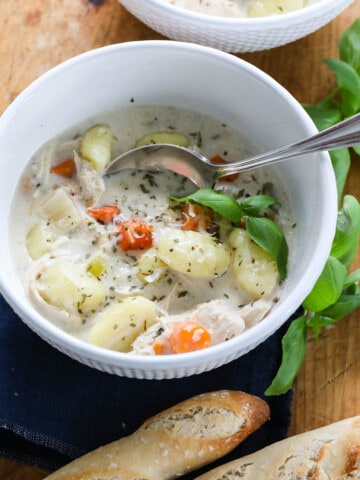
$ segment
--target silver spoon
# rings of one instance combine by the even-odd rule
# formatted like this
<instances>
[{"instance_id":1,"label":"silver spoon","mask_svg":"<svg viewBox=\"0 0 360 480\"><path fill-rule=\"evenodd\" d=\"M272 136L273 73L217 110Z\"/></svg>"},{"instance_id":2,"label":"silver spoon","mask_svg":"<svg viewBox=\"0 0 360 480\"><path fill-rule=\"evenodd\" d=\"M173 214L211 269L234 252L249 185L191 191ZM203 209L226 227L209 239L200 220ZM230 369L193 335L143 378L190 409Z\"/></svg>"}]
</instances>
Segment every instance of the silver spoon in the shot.
<instances>
[{"instance_id":1,"label":"silver spoon","mask_svg":"<svg viewBox=\"0 0 360 480\"><path fill-rule=\"evenodd\" d=\"M238 161L225 164L215 164L199 153L190 149L170 144L152 144L139 147L122 154L112 161L106 170L105 175L111 175L127 169L155 171L170 170L188 178L200 188L212 186L216 180L222 176L260 167L308 153L326 151L360 144L360 114L357 114L341 122L312 136L283 147Z\"/></svg>"}]
</instances>

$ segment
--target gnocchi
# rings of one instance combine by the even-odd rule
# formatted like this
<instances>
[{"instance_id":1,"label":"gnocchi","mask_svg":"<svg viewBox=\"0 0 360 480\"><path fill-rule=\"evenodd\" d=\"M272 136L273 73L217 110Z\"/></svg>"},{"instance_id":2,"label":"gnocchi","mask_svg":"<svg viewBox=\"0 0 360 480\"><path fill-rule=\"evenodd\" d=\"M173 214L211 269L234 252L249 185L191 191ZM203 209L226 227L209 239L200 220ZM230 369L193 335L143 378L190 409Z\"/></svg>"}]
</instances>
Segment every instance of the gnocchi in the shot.
<instances>
[{"instance_id":1,"label":"gnocchi","mask_svg":"<svg viewBox=\"0 0 360 480\"><path fill-rule=\"evenodd\" d=\"M106 311L98 320L91 329L89 335L89 343L109 349L124 352L129 352L134 341L142 332L146 332L147 329L155 323L156 319L155 308L155 303L141 296L133 296L115 304Z\"/></svg>"},{"instance_id":2,"label":"gnocchi","mask_svg":"<svg viewBox=\"0 0 360 480\"><path fill-rule=\"evenodd\" d=\"M241 288L255 298L267 298L271 296L275 290L279 280L279 276L276 263L269 254L253 242L245 230L239 228L233 230L229 236L229 243L233 248L232 268L234 272L236 281Z\"/></svg>"},{"instance_id":3,"label":"gnocchi","mask_svg":"<svg viewBox=\"0 0 360 480\"><path fill-rule=\"evenodd\" d=\"M90 162L98 173L103 174L110 161L113 138L113 134L109 125L103 124L92 126L87 132L86 132L81 143L80 151L82 158Z\"/></svg>"},{"instance_id":4,"label":"gnocchi","mask_svg":"<svg viewBox=\"0 0 360 480\"><path fill-rule=\"evenodd\" d=\"M248 9L248 15L251 17L257 17L274 15L297 10L302 9L305 5L304 0L254 0L250 5Z\"/></svg>"},{"instance_id":5,"label":"gnocchi","mask_svg":"<svg viewBox=\"0 0 360 480\"><path fill-rule=\"evenodd\" d=\"M167 267L166 263L161 260L155 247L153 247L143 253L140 257L138 261L138 265L139 271L138 275L140 279L146 282L150 283L158 280L165 274Z\"/></svg>"},{"instance_id":6,"label":"gnocchi","mask_svg":"<svg viewBox=\"0 0 360 480\"><path fill-rule=\"evenodd\" d=\"M82 313L86 314L96 310L106 299L106 291L103 283L78 265L74 264L67 260L50 261L38 275L37 281L39 293L47 302L56 307L65 309L70 314Z\"/></svg>"},{"instance_id":7,"label":"gnocchi","mask_svg":"<svg viewBox=\"0 0 360 480\"><path fill-rule=\"evenodd\" d=\"M45 221L37 223L31 228L26 236L26 247L29 254L34 261L50 251L52 242L54 242L55 238L55 234L51 230Z\"/></svg>"},{"instance_id":8,"label":"gnocchi","mask_svg":"<svg viewBox=\"0 0 360 480\"><path fill-rule=\"evenodd\" d=\"M198 232L177 230L169 230L160 236L157 247L159 258L170 268L176 271L193 277L210 278L221 276L227 269L230 259L230 255L224 244L219 242L212 236Z\"/></svg>"},{"instance_id":9,"label":"gnocchi","mask_svg":"<svg viewBox=\"0 0 360 480\"><path fill-rule=\"evenodd\" d=\"M189 147L190 142L188 137L182 133L169 131L163 131L159 132L155 132L145 135L141 138L135 143L135 147L145 146L149 144L161 144L159 143L168 144L173 144L184 147Z\"/></svg>"},{"instance_id":10,"label":"gnocchi","mask_svg":"<svg viewBox=\"0 0 360 480\"><path fill-rule=\"evenodd\" d=\"M79 209L66 188L61 187L53 190L40 207L40 215L62 232L67 232L72 229L74 229L82 222L82 216Z\"/></svg>"}]
</instances>

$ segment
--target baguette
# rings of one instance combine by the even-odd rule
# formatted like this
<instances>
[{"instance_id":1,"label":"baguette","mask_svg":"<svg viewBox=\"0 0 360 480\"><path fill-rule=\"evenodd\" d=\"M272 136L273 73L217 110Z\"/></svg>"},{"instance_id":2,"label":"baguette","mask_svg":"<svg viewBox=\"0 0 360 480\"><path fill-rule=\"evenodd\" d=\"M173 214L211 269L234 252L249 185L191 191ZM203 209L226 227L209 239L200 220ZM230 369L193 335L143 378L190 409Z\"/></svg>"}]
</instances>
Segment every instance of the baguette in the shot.
<instances>
[{"instance_id":1,"label":"baguette","mask_svg":"<svg viewBox=\"0 0 360 480\"><path fill-rule=\"evenodd\" d=\"M211 470L200 476L196 480L300 480L341 480L360 479L360 415L333 424L285 439L264 448L254 453L230 462Z\"/></svg>"},{"instance_id":2,"label":"baguette","mask_svg":"<svg viewBox=\"0 0 360 480\"><path fill-rule=\"evenodd\" d=\"M198 395L176 405L148 419L134 433L95 450L75 460L48 476L45 480L166 480L175 478L218 459L232 450L251 433L260 427L269 417L269 408L266 402L252 395L236 391L222 390Z\"/></svg>"}]
</instances>

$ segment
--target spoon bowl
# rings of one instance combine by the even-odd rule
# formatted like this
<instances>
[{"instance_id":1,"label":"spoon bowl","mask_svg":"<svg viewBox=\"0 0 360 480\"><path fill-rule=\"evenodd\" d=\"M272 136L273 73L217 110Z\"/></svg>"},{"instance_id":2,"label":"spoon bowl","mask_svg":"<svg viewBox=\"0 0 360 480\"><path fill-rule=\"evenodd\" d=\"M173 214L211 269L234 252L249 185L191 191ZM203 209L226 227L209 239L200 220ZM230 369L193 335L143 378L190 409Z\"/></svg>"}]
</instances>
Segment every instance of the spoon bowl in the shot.
<instances>
[{"instance_id":1,"label":"spoon bowl","mask_svg":"<svg viewBox=\"0 0 360 480\"><path fill-rule=\"evenodd\" d=\"M113 160L107 168L105 174L111 175L127 169L156 171L169 170L188 178L199 188L212 187L217 179L223 176L268 165L308 153L324 151L352 146L360 144L360 114L357 114L343 121L316 134L291 144L267 152L234 162L222 164L215 164L197 151L187 148L172 144L151 144L135 148L124 153Z\"/></svg>"}]
</instances>

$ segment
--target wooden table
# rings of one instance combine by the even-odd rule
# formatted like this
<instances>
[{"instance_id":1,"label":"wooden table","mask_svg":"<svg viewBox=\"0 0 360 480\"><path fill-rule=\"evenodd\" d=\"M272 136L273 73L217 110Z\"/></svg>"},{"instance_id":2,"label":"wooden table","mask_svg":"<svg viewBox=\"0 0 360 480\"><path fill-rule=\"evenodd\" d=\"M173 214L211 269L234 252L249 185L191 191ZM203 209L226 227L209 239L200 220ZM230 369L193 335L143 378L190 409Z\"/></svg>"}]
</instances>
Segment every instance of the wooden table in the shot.
<instances>
[{"instance_id":1,"label":"wooden table","mask_svg":"<svg viewBox=\"0 0 360 480\"><path fill-rule=\"evenodd\" d=\"M32 81L51 67L77 54L104 45L134 40L162 39L160 35L141 24L114 0L91 3L85 0L2 0L0 4L0 16L2 24L0 32L0 114L17 95ZM358 353L360 341L360 310L334 327L321 333L318 344L311 338L308 347L305 362L295 384L294 391L292 423L289 434L299 433L360 413L360 357ZM244 59L263 69L289 90L301 102L313 103L323 98L335 83L334 77L327 67L320 61L325 58L337 57L337 44L340 34L351 25L360 13L360 0L356 0L346 11L324 28L306 38L283 47L263 52L238 55ZM25 479L34 480L45 478L46 472L5 459L0 459L0 479L5 480ZM360 162L353 163L346 191L360 198ZM358 253L354 267L360 267L360 257Z\"/></svg>"}]
</instances>

